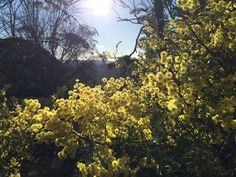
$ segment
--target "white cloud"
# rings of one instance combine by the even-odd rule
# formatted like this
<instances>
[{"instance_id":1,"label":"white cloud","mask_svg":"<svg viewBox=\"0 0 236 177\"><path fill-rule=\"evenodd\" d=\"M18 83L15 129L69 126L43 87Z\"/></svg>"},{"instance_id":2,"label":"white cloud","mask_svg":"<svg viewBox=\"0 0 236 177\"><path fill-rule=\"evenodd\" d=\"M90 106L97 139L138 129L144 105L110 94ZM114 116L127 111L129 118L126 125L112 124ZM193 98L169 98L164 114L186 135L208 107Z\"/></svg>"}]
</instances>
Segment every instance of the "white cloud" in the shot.
<instances>
[{"instance_id":1,"label":"white cloud","mask_svg":"<svg viewBox=\"0 0 236 177\"><path fill-rule=\"evenodd\" d=\"M96 44L96 46L98 49L102 49L106 47L104 45Z\"/></svg>"}]
</instances>

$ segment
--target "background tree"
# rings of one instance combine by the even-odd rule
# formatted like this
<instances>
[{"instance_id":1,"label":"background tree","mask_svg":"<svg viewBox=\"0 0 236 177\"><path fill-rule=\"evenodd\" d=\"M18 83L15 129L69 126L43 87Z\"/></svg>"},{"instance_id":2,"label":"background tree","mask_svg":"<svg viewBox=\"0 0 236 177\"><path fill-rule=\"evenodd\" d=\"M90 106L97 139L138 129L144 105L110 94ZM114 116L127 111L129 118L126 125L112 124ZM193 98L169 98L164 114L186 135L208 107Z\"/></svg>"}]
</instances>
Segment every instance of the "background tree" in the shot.
<instances>
[{"instance_id":1,"label":"background tree","mask_svg":"<svg viewBox=\"0 0 236 177\"><path fill-rule=\"evenodd\" d=\"M51 54L62 60L65 59L78 59L78 57L93 50L95 46L95 42L92 38L97 34L95 30L85 25L80 24L77 19L77 13L78 9L76 8L78 0L62 0L58 1L50 0L46 1L40 0L9 0L1 9L0 21L2 25L1 26L1 36L5 38L10 37L17 38L23 38L32 41L37 45L41 46L50 51ZM75 37L72 42L71 34Z\"/></svg>"},{"instance_id":2,"label":"background tree","mask_svg":"<svg viewBox=\"0 0 236 177\"><path fill-rule=\"evenodd\" d=\"M1 11L0 16L0 20L1 28L0 26L1 32L1 36L6 37L12 37L14 38L18 36L19 34L17 33L19 13L19 10L21 6L23 1L21 0L6 0L2 2L4 4L0 7Z\"/></svg>"}]
</instances>

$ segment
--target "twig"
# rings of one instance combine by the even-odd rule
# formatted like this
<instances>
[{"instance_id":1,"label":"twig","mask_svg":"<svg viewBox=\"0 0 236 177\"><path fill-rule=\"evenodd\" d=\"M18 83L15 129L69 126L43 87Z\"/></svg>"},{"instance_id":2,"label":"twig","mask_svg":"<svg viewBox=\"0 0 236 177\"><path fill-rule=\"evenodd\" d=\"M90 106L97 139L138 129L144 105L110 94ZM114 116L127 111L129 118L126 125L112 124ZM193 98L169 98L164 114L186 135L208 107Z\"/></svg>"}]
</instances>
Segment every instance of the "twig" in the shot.
<instances>
[{"instance_id":1,"label":"twig","mask_svg":"<svg viewBox=\"0 0 236 177\"><path fill-rule=\"evenodd\" d=\"M142 26L139 31L138 35L135 42L135 46L133 50L128 56L131 58L132 55L137 51L137 47L139 39L143 29L144 29L144 26Z\"/></svg>"}]
</instances>

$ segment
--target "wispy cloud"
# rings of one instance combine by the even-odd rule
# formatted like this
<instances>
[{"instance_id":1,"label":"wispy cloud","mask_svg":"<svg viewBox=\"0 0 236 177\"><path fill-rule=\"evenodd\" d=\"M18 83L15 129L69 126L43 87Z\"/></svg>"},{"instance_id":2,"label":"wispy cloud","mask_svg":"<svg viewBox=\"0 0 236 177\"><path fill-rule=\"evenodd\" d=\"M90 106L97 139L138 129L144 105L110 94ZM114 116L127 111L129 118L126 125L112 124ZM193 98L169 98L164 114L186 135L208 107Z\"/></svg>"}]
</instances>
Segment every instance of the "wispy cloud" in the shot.
<instances>
[{"instance_id":1,"label":"wispy cloud","mask_svg":"<svg viewBox=\"0 0 236 177\"><path fill-rule=\"evenodd\" d=\"M96 47L99 49L104 49L105 47L105 46L101 44L100 46L100 44L96 44Z\"/></svg>"}]
</instances>

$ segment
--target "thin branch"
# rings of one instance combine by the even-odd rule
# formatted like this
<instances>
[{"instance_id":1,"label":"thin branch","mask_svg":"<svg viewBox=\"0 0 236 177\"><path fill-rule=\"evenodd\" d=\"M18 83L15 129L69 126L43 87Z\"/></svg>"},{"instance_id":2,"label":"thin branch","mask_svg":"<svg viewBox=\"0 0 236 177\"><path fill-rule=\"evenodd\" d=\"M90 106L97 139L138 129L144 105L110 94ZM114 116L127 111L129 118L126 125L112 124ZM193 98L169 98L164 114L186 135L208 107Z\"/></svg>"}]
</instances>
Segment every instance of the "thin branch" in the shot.
<instances>
[{"instance_id":1,"label":"thin branch","mask_svg":"<svg viewBox=\"0 0 236 177\"><path fill-rule=\"evenodd\" d=\"M115 55L116 56L118 52L118 49L119 45L123 42L121 41L120 41L116 44L116 48Z\"/></svg>"},{"instance_id":2,"label":"thin branch","mask_svg":"<svg viewBox=\"0 0 236 177\"><path fill-rule=\"evenodd\" d=\"M144 26L142 26L139 31L138 35L135 42L135 46L133 50L129 55L130 59L131 57L137 50L138 42L143 29L144 29Z\"/></svg>"}]
</instances>

